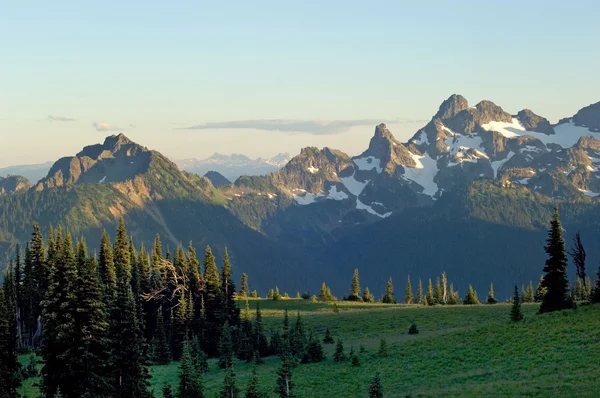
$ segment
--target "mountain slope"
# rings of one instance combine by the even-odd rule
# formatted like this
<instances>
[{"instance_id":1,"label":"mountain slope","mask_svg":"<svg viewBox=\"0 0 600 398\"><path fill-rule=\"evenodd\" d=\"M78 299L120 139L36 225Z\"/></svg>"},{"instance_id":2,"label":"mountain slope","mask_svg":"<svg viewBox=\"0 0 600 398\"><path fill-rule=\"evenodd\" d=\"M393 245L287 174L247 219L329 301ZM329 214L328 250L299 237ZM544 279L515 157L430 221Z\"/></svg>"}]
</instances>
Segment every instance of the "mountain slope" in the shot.
<instances>
[{"instance_id":1,"label":"mountain slope","mask_svg":"<svg viewBox=\"0 0 600 398\"><path fill-rule=\"evenodd\" d=\"M13 175L10 175L6 177L0 177L0 196L14 194L27 189L31 188L31 183L25 177Z\"/></svg>"}]
</instances>

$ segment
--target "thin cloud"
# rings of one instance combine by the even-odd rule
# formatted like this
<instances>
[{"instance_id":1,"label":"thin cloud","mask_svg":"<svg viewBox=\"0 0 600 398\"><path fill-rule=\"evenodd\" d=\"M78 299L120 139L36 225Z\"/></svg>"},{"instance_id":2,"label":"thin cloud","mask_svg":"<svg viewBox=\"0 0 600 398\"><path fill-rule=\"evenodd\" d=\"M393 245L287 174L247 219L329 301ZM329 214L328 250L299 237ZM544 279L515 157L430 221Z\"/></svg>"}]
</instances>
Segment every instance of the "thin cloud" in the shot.
<instances>
[{"instance_id":1,"label":"thin cloud","mask_svg":"<svg viewBox=\"0 0 600 398\"><path fill-rule=\"evenodd\" d=\"M111 124L107 122L93 122L92 125L97 131L114 131L121 130L123 129L119 127Z\"/></svg>"},{"instance_id":2,"label":"thin cloud","mask_svg":"<svg viewBox=\"0 0 600 398\"><path fill-rule=\"evenodd\" d=\"M50 115L49 114L48 119L50 122L55 121L64 122L68 122L75 121L75 119L73 118L66 117L64 116Z\"/></svg>"},{"instance_id":3,"label":"thin cloud","mask_svg":"<svg viewBox=\"0 0 600 398\"><path fill-rule=\"evenodd\" d=\"M335 120L328 121L310 120L267 119L265 120L253 120L233 121L215 122L200 124L181 129L196 130L223 129L250 129L272 131L287 133L306 133L316 135L329 135L342 133L348 131L351 127L362 126L374 126L382 122L390 124L395 123L407 123L418 122L414 120L400 119L385 121L378 119Z\"/></svg>"}]
</instances>

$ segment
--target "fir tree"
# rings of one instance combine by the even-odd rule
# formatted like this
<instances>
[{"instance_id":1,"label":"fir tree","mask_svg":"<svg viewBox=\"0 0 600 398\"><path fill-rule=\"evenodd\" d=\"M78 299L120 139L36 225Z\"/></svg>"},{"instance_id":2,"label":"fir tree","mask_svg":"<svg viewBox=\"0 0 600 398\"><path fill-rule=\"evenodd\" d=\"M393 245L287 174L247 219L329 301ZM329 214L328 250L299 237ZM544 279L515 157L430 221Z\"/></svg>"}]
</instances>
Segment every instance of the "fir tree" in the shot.
<instances>
[{"instance_id":1,"label":"fir tree","mask_svg":"<svg viewBox=\"0 0 600 398\"><path fill-rule=\"evenodd\" d=\"M232 274L229 256L227 249L225 247L223 265L221 276L222 307L222 309L224 315L224 319L228 321L231 327L237 327L240 322L240 314L239 310L235 304L235 297L236 291L235 284L232 278Z\"/></svg>"},{"instance_id":2,"label":"fir tree","mask_svg":"<svg viewBox=\"0 0 600 398\"><path fill-rule=\"evenodd\" d=\"M170 362L171 358L170 348L168 342L164 324L164 315L162 306L160 306L158 311L156 315L156 327L155 334L153 338L153 363L161 365L167 364Z\"/></svg>"},{"instance_id":3,"label":"fir tree","mask_svg":"<svg viewBox=\"0 0 600 398\"><path fill-rule=\"evenodd\" d=\"M239 395L239 390L236 385L235 374L233 366L231 366L225 371L225 376L220 394L220 398L237 398Z\"/></svg>"},{"instance_id":4,"label":"fir tree","mask_svg":"<svg viewBox=\"0 0 600 398\"><path fill-rule=\"evenodd\" d=\"M427 294L425 298L425 300L426 304L430 306L435 304L435 299L434 295L433 286L431 279L430 278L428 283L427 290Z\"/></svg>"},{"instance_id":5,"label":"fir tree","mask_svg":"<svg viewBox=\"0 0 600 398\"><path fill-rule=\"evenodd\" d=\"M416 303L418 304L422 304L423 302L423 291L422 282L420 278L419 280L417 294Z\"/></svg>"},{"instance_id":6,"label":"fir tree","mask_svg":"<svg viewBox=\"0 0 600 398\"><path fill-rule=\"evenodd\" d=\"M536 288L534 299L535 302L542 302L542 301L547 290L544 286L543 283L543 274L540 278L540 279Z\"/></svg>"},{"instance_id":7,"label":"fir tree","mask_svg":"<svg viewBox=\"0 0 600 398\"><path fill-rule=\"evenodd\" d=\"M362 298L363 302L370 303L374 303L375 300L368 287L366 287L363 292Z\"/></svg>"},{"instance_id":8,"label":"fir tree","mask_svg":"<svg viewBox=\"0 0 600 398\"><path fill-rule=\"evenodd\" d=\"M49 228L48 241L48 259L44 252L44 244L40 229L37 223L33 223L33 229L32 238L28 246L26 253L26 257L24 285L24 292L26 301L24 319L27 331L26 338L26 345L30 348L35 347L38 339L41 334L40 325L39 321L42 314L42 303L49 288L50 284L50 269L55 257L55 252L54 233L52 227Z\"/></svg>"},{"instance_id":9,"label":"fir tree","mask_svg":"<svg viewBox=\"0 0 600 398\"><path fill-rule=\"evenodd\" d=\"M307 339L303 324L302 319L298 311L295 324L290 334L290 347L292 355L301 357L304 353L306 348L307 343Z\"/></svg>"},{"instance_id":10,"label":"fir tree","mask_svg":"<svg viewBox=\"0 0 600 398\"><path fill-rule=\"evenodd\" d=\"M351 364L353 367L357 367L360 366L360 362L358 356L355 354L354 353L351 357Z\"/></svg>"},{"instance_id":11,"label":"fir tree","mask_svg":"<svg viewBox=\"0 0 600 398\"><path fill-rule=\"evenodd\" d=\"M116 390L115 396L122 398L146 398L150 396L148 389L148 382L149 376L147 366L145 343L143 335L137 315L137 310L130 282L131 276L130 251L123 219L120 219L114 250L114 258L117 284L116 289L115 304L111 310L109 319L111 343L111 367L114 373L113 384Z\"/></svg>"},{"instance_id":12,"label":"fir tree","mask_svg":"<svg viewBox=\"0 0 600 398\"><path fill-rule=\"evenodd\" d=\"M99 270L100 280L104 289L103 295L106 300L110 300L114 295L116 287L116 276L112 246L108 235L106 231L103 231L100 244L99 265Z\"/></svg>"},{"instance_id":13,"label":"fir tree","mask_svg":"<svg viewBox=\"0 0 600 398\"><path fill-rule=\"evenodd\" d=\"M11 310L11 306L7 299L4 288L0 286L0 392L2 397L11 398L18 398L16 390L20 383L16 375L20 368L17 356L16 321L15 313Z\"/></svg>"},{"instance_id":14,"label":"fir tree","mask_svg":"<svg viewBox=\"0 0 600 398\"><path fill-rule=\"evenodd\" d=\"M205 316L203 330L204 330L203 347L209 356L215 356L218 352L219 335L222 327L221 319L224 317L221 314L222 299L221 286L221 277L219 274L214 257L210 248L208 245L205 251L204 266L204 282L205 286L204 301Z\"/></svg>"},{"instance_id":15,"label":"fir tree","mask_svg":"<svg viewBox=\"0 0 600 398\"><path fill-rule=\"evenodd\" d=\"M274 297L274 291L273 289L269 289L267 296L268 299L273 299Z\"/></svg>"},{"instance_id":16,"label":"fir tree","mask_svg":"<svg viewBox=\"0 0 600 398\"><path fill-rule=\"evenodd\" d=\"M443 304L443 292L440 277L437 277L436 280L435 290L434 297L435 304Z\"/></svg>"},{"instance_id":17,"label":"fir tree","mask_svg":"<svg viewBox=\"0 0 600 398\"><path fill-rule=\"evenodd\" d=\"M580 277L576 277L576 282L574 290L574 296L576 300L580 300L581 301L585 300L585 292L584 287L582 281Z\"/></svg>"},{"instance_id":18,"label":"fir tree","mask_svg":"<svg viewBox=\"0 0 600 398\"><path fill-rule=\"evenodd\" d=\"M276 387L274 391L278 397L285 398L292 398L295 396L292 391L294 384L292 379L293 375L292 373L294 364L293 365L293 360L290 355L284 355L282 358L282 362L280 367L277 372L277 376Z\"/></svg>"},{"instance_id":19,"label":"fir tree","mask_svg":"<svg viewBox=\"0 0 600 398\"><path fill-rule=\"evenodd\" d=\"M511 310L511 320L514 321L519 321L523 319L523 316L521 311L521 307L518 289L517 285L515 285L514 291L513 304Z\"/></svg>"},{"instance_id":20,"label":"fir tree","mask_svg":"<svg viewBox=\"0 0 600 398\"><path fill-rule=\"evenodd\" d=\"M380 339L380 343L378 351L378 355L381 357L387 357L388 355L388 347L387 342L385 338Z\"/></svg>"},{"instance_id":21,"label":"fir tree","mask_svg":"<svg viewBox=\"0 0 600 398\"><path fill-rule=\"evenodd\" d=\"M534 293L532 281L530 281L524 295L523 294L522 301L525 303L533 303L535 300L535 295Z\"/></svg>"},{"instance_id":22,"label":"fir tree","mask_svg":"<svg viewBox=\"0 0 600 398\"><path fill-rule=\"evenodd\" d=\"M600 303L600 267L599 267L597 272L595 284L594 288L591 295L590 300L593 303Z\"/></svg>"},{"instance_id":23,"label":"fir tree","mask_svg":"<svg viewBox=\"0 0 600 398\"><path fill-rule=\"evenodd\" d=\"M240 288L239 294L241 297L245 297L249 295L248 277L246 273L243 273L241 277Z\"/></svg>"},{"instance_id":24,"label":"fir tree","mask_svg":"<svg viewBox=\"0 0 600 398\"><path fill-rule=\"evenodd\" d=\"M348 296L348 300L351 301L361 301L360 293L359 274L358 269L355 269L354 272L352 280L351 291L350 295Z\"/></svg>"},{"instance_id":25,"label":"fir tree","mask_svg":"<svg viewBox=\"0 0 600 398\"><path fill-rule=\"evenodd\" d=\"M259 391L259 383L257 373L257 366L255 362L252 369L252 373L247 385L246 392L243 398L261 398L265 395Z\"/></svg>"},{"instance_id":26,"label":"fir tree","mask_svg":"<svg viewBox=\"0 0 600 398\"><path fill-rule=\"evenodd\" d=\"M346 360L346 356L344 352L344 348L343 344L341 340L338 340L333 358L335 362L342 362Z\"/></svg>"},{"instance_id":27,"label":"fir tree","mask_svg":"<svg viewBox=\"0 0 600 398\"><path fill-rule=\"evenodd\" d=\"M448 282L447 277L445 272L443 272L442 275L442 304L447 304L448 298L447 284Z\"/></svg>"},{"instance_id":28,"label":"fir tree","mask_svg":"<svg viewBox=\"0 0 600 398\"><path fill-rule=\"evenodd\" d=\"M474 290L472 286L473 285L469 285L468 290L466 296L464 300L464 304L469 305L480 304L479 300L478 299L477 294Z\"/></svg>"},{"instance_id":29,"label":"fir tree","mask_svg":"<svg viewBox=\"0 0 600 398\"><path fill-rule=\"evenodd\" d=\"M547 244L545 248L548 258L545 263L544 271L545 273L542 284L547 290L539 310L540 313L555 311L573 307L568 297L568 283L566 274L567 260L564 243L562 228L559 219L558 207L555 206L553 219L548 234Z\"/></svg>"},{"instance_id":30,"label":"fir tree","mask_svg":"<svg viewBox=\"0 0 600 398\"><path fill-rule=\"evenodd\" d=\"M173 392L169 384L165 384L162 390L163 398L174 398Z\"/></svg>"},{"instance_id":31,"label":"fir tree","mask_svg":"<svg viewBox=\"0 0 600 398\"><path fill-rule=\"evenodd\" d=\"M219 341L219 355L220 355L218 364L221 369L228 368L232 366L233 360L234 349L231 331L230 326L228 321L225 321L222 328Z\"/></svg>"},{"instance_id":32,"label":"fir tree","mask_svg":"<svg viewBox=\"0 0 600 398\"><path fill-rule=\"evenodd\" d=\"M326 344L333 344L334 342L334 340L332 336L329 328L327 328L325 334L325 338L324 336L323 343Z\"/></svg>"},{"instance_id":33,"label":"fir tree","mask_svg":"<svg viewBox=\"0 0 600 398\"><path fill-rule=\"evenodd\" d=\"M394 298L394 294L393 287L392 279L391 276L387 283L386 287L382 300L383 303L390 304L395 304L396 302Z\"/></svg>"},{"instance_id":34,"label":"fir tree","mask_svg":"<svg viewBox=\"0 0 600 398\"><path fill-rule=\"evenodd\" d=\"M408 304L412 304L413 300L412 286L411 285L410 276L408 276L407 283L405 290L405 303Z\"/></svg>"},{"instance_id":35,"label":"fir tree","mask_svg":"<svg viewBox=\"0 0 600 398\"><path fill-rule=\"evenodd\" d=\"M586 260L586 252L582 243L579 231L575 235L573 242L573 246L569 252L572 258L574 264L576 268L576 273L578 278L580 278L583 284L584 288L586 288L586 268L585 264Z\"/></svg>"},{"instance_id":36,"label":"fir tree","mask_svg":"<svg viewBox=\"0 0 600 398\"><path fill-rule=\"evenodd\" d=\"M259 301L256 304L256 313L253 327L254 337L254 348L259 354L261 358L268 355L269 348L263 325L262 320L262 314L260 308Z\"/></svg>"},{"instance_id":37,"label":"fir tree","mask_svg":"<svg viewBox=\"0 0 600 398\"><path fill-rule=\"evenodd\" d=\"M495 304L499 301L495 298L494 293L493 282L492 284L491 282L487 299L486 300L487 304Z\"/></svg>"},{"instance_id":38,"label":"fir tree","mask_svg":"<svg viewBox=\"0 0 600 398\"><path fill-rule=\"evenodd\" d=\"M311 332L309 339L307 347L306 352L302 360L302 363L314 363L324 361L325 357L322 346L318 340L314 338L313 334Z\"/></svg>"},{"instance_id":39,"label":"fir tree","mask_svg":"<svg viewBox=\"0 0 600 398\"><path fill-rule=\"evenodd\" d=\"M179 368L179 383L177 395L177 398L202 398L204 397L201 374L194 365L191 353L191 347L189 341L185 341L184 343L182 355Z\"/></svg>"},{"instance_id":40,"label":"fir tree","mask_svg":"<svg viewBox=\"0 0 600 398\"><path fill-rule=\"evenodd\" d=\"M327 292L327 288L328 289L324 281L321 286L319 297L319 300L324 302L329 301L329 296Z\"/></svg>"},{"instance_id":41,"label":"fir tree","mask_svg":"<svg viewBox=\"0 0 600 398\"><path fill-rule=\"evenodd\" d=\"M379 373L377 373L369 387L369 398L383 398L383 389Z\"/></svg>"}]
</instances>

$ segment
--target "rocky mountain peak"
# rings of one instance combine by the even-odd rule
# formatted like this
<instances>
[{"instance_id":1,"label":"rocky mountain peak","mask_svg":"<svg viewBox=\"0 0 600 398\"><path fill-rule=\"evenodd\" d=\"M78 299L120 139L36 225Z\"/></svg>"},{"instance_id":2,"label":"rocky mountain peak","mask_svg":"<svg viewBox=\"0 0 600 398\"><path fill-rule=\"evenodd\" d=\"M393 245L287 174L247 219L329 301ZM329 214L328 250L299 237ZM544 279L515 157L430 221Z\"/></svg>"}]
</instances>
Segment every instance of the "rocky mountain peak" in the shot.
<instances>
[{"instance_id":1,"label":"rocky mountain peak","mask_svg":"<svg viewBox=\"0 0 600 398\"><path fill-rule=\"evenodd\" d=\"M574 123L578 126L582 126L587 128L592 131L596 132L600 132L600 102L597 102L581 109L574 115L572 119Z\"/></svg>"},{"instance_id":2,"label":"rocky mountain peak","mask_svg":"<svg viewBox=\"0 0 600 398\"><path fill-rule=\"evenodd\" d=\"M229 185L231 184L231 182L221 174L219 172L215 171L209 171L203 176L209 179L213 186L217 187Z\"/></svg>"},{"instance_id":3,"label":"rocky mountain peak","mask_svg":"<svg viewBox=\"0 0 600 398\"><path fill-rule=\"evenodd\" d=\"M529 109L525 109L518 112L517 117L525 129L531 131L535 131L547 134L555 134L554 130L552 126L548 120L536 114Z\"/></svg>"},{"instance_id":4,"label":"rocky mountain peak","mask_svg":"<svg viewBox=\"0 0 600 398\"><path fill-rule=\"evenodd\" d=\"M9 195L17 193L28 189L31 187L31 183L25 177L13 175L10 175L6 177L0 177L0 196Z\"/></svg>"},{"instance_id":5,"label":"rocky mountain peak","mask_svg":"<svg viewBox=\"0 0 600 398\"><path fill-rule=\"evenodd\" d=\"M434 117L435 118L445 119L453 117L460 112L468 108L468 101L462 96L457 94L453 94L441 104L438 111Z\"/></svg>"}]
</instances>

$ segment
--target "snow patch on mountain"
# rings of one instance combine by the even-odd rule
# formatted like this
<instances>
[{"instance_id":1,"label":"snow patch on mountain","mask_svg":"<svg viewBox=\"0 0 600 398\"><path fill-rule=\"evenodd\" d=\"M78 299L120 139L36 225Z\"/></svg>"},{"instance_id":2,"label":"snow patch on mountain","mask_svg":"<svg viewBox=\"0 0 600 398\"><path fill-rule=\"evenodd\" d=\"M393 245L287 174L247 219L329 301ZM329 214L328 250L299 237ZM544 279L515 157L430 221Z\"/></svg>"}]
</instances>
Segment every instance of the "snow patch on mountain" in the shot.
<instances>
[{"instance_id":1,"label":"snow patch on mountain","mask_svg":"<svg viewBox=\"0 0 600 398\"><path fill-rule=\"evenodd\" d=\"M591 191L578 188L578 190L584 194L585 195L589 197L597 197L600 193L596 193Z\"/></svg>"},{"instance_id":2,"label":"snow patch on mountain","mask_svg":"<svg viewBox=\"0 0 600 398\"><path fill-rule=\"evenodd\" d=\"M381 218L385 218L389 217L392 213L393 212L389 212L384 214L380 214L378 213L371 207L367 205L362 202L357 198L357 203L356 208L359 210L364 210L368 212Z\"/></svg>"},{"instance_id":3,"label":"snow patch on mountain","mask_svg":"<svg viewBox=\"0 0 600 398\"><path fill-rule=\"evenodd\" d=\"M515 153L511 151L507 156L505 159L494 161L490 163L494 173L494 178L496 178L499 170L503 165L515 155Z\"/></svg>"},{"instance_id":4,"label":"snow patch on mountain","mask_svg":"<svg viewBox=\"0 0 600 398\"><path fill-rule=\"evenodd\" d=\"M429 145L429 141L426 132L422 130L420 130L420 134L418 138L419 139L413 139L412 142L413 143L416 145L420 145L424 144Z\"/></svg>"},{"instance_id":5,"label":"snow patch on mountain","mask_svg":"<svg viewBox=\"0 0 600 398\"><path fill-rule=\"evenodd\" d=\"M307 168L307 172L308 171L312 174L316 174L319 170L319 169L312 166L311 166Z\"/></svg>"},{"instance_id":6,"label":"snow patch on mountain","mask_svg":"<svg viewBox=\"0 0 600 398\"><path fill-rule=\"evenodd\" d=\"M381 173L382 169L380 166L381 160L372 156L367 156L369 157L359 158L353 159L353 161L359 170L363 170L368 171L375 169L377 173Z\"/></svg>"},{"instance_id":7,"label":"snow patch on mountain","mask_svg":"<svg viewBox=\"0 0 600 398\"><path fill-rule=\"evenodd\" d=\"M103 178L99 180L99 184L101 184L105 182L107 178L107 176L104 176Z\"/></svg>"},{"instance_id":8,"label":"snow patch on mountain","mask_svg":"<svg viewBox=\"0 0 600 398\"><path fill-rule=\"evenodd\" d=\"M332 185L329 190L328 194L327 199L336 200L343 200L348 199L349 196L343 191L338 191L338 189L336 185Z\"/></svg>"},{"instance_id":9,"label":"snow patch on mountain","mask_svg":"<svg viewBox=\"0 0 600 398\"><path fill-rule=\"evenodd\" d=\"M296 202L300 205L308 205L314 203L315 203L316 199L325 195L322 193L315 194L307 193L303 195L294 195L293 197Z\"/></svg>"},{"instance_id":10,"label":"snow patch on mountain","mask_svg":"<svg viewBox=\"0 0 600 398\"><path fill-rule=\"evenodd\" d=\"M340 180L352 195L358 197L370 181L371 180L367 180L363 182L359 181L355 179L355 173L353 173L353 176L340 178Z\"/></svg>"},{"instance_id":11,"label":"snow patch on mountain","mask_svg":"<svg viewBox=\"0 0 600 398\"><path fill-rule=\"evenodd\" d=\"M423 187L422 193L432 197L437 193L439 189L437 184L434 180L439 170L438 168L437 161L433 159L427 154L422 156L416 155L411 152L410 154L416 164L414 168L412 167L404 166L404 173L403 178L413 181Z\"/></svg>"}]
</instances>

